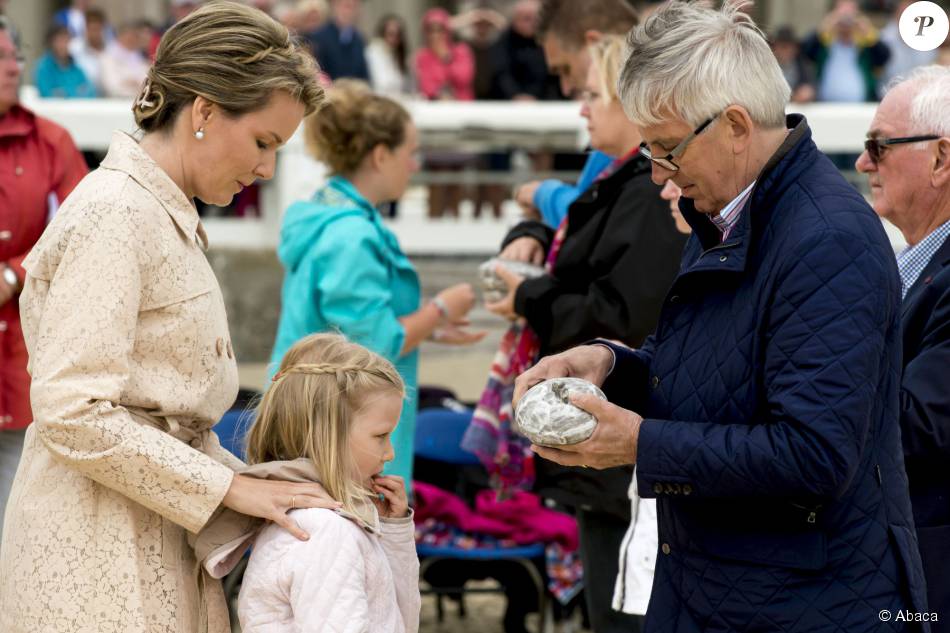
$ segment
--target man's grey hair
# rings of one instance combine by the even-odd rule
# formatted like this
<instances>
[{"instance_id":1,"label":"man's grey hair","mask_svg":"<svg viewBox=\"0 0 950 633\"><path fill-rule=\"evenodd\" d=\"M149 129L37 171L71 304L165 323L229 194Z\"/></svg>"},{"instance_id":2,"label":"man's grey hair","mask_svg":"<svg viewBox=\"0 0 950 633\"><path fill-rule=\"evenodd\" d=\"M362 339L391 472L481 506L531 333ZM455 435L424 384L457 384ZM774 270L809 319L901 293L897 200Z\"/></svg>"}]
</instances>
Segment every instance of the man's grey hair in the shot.
<instances>
[{"instance_id":1,"label":"man's grey hair","mask_svg":"<svg viewBox=\"0 0 950 633\"><path fill-rule=\"evenodd\" d=\"M887 92L898 86L907 86L912 92L908 118L910 126L908 132L909 136L926 135L938 135L942 137L950 137L950 67L935 65L929 65L915 68L904 76L900 76L891 81L887 87ZM920 147L926 147L922 144L916 144Z\"/></svg>"},{"instance_id":2,"label":"man's grey hair","mask_svg":"<svg viewBox=\"0 0 950 633\"><path fill-rule=\"evenodd\" d=\"M618 93L627 116L637 125L650 127L677 116L694 127L733 104L746 108L754 123L766 128L785 126L785 110L791 90L763 33L750 17L740 9L750 3L744 0L726 0L721 10L712 9L708 2L672 0L651 16L644 24L633 29L628 36L629 52L619 78Z\"/></svg>"}]
</instances>

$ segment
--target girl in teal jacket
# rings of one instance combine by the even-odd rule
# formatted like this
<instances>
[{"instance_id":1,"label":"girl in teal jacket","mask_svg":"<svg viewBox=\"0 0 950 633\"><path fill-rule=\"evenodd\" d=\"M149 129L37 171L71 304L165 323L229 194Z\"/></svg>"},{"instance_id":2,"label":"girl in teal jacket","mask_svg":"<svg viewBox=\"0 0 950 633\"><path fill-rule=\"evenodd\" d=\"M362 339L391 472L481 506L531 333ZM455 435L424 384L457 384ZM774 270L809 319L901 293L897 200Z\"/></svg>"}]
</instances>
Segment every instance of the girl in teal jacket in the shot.
<instances>
[{"instance_id":1,"label":"girl in teal jacket","mask_svg":"<svg viewBox=\"0 0 950 633\"><path fill-rule=\"evenodd\" d=\"M485 334L466 331L460 325L476 300L470 284L458 284L440 292L432 301L422 304L418 275L392 232L384 225L376 207L381 203L401 198L417 165L417 131L404 107L391 100L372 93L361 83L340 80L327 92L328 104L307 121L306 138L312 153L329 167L334 176L308 201L293 204L285 215L277 254L285 269L281 313L271 366L276 368L284 353L299 339L314 332L337 332L387 358L395 365L407 386L407 396L392 441L396 456L386 471L411 481L417 395L418 346L427 337L448 344L468 344L480 340Z\"/></svg>"}]
</instances>

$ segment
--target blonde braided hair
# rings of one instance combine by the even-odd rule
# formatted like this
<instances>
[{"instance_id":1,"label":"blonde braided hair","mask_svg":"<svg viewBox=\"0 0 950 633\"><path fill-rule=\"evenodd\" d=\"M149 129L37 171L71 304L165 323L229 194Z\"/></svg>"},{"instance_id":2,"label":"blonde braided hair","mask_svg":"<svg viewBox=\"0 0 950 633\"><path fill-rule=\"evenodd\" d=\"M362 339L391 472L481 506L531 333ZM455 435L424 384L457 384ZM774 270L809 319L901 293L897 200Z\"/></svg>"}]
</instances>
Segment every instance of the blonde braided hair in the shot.
<instances>
[{"instance_id":1,"label":"blonde braided hair","mask_svg":"<svg viewBox=\"0 0 950 633\"><path fill-rule=\"evenodd\" d=\"M313 462L324 486L332 497L343 503L346 510L358 516L365 512L365 501L371 493L354 480L352 459L349 453L348 440L355 413L375 396L394 393L404 396L404 383L392 363L375 353L336 334L313 334L298 341L285 354L271 384L257 406L255 419L247 438L247 455L249 463L307 458Z\"/></svg>"},{"instance_id":2,"label":"blonde braided hair","mask_svg":"<svg viewBox=\"0 0 950 633\"><path fill-rule=\"evenodd\" d=\"M273 377L272 382L275 382L287 375L292 374L321 375L334 375L338 383L345 383L348 378L362 373L376 377L383 381L389 380L388 373L372 366L350 365L337 365L330 363L301 363L282 368Z\"/></svg>"}]
</instances>

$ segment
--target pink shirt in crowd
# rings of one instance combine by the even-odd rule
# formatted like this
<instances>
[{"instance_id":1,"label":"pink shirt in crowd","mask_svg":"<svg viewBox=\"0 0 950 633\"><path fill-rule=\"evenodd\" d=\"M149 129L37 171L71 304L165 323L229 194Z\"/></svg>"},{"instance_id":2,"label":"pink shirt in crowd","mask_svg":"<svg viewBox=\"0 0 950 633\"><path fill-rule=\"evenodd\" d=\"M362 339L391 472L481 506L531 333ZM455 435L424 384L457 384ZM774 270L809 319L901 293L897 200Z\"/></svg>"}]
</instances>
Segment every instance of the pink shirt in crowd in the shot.
<instances>
[{"instance_id":1,"label":"pink shirt in crowd","mask_svg":"<svg viewBox=\"0 0 950 633\"><path fill-rule=\"evenodd\" d=\"M463 101L474 100L473 84L475 71L474 57L468 45L463 43L455 43L447 60L440 59L429 47L419 50L416 56L416 75L420 92L427 98L433 100L446 98Z\"/></svg>"}]
</instances>

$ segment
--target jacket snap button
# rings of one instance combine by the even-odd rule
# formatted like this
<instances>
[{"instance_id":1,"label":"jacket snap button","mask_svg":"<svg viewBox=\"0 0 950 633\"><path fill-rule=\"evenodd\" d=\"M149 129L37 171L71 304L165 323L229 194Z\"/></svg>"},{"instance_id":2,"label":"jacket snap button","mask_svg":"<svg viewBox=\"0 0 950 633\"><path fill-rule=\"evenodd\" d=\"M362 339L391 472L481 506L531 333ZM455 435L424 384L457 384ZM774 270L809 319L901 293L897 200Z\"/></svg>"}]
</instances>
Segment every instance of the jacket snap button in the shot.
<instances>
[{"instance_id":1,"label":"jacket snap button","mask_svg":"<svg viewBox=\"0 0 950 633\"><path fill-rule=\"evenodd\" d=\"M668 543L663 543L661 547L663 554L668 555L670 554L671 549Z\"/></svg>"},{"instance_id":2,"label":"jacket snap button","mask_svg":"<svg viewBox=\"0 0 950 633\"><path fill-rule=\"evenodd\" d=\"M663 493L663 485L660 483L656 483L653 488L654 493L659 495Z\"/></svg>"},{"instance_id":3,"label":"jacket snap button","mask_svg":"<svg viewBox=\"0 0 950 633\"><path fill-rule=\"evenodd\" d=\"M224 343L223 339L219 338L216 341L216 352L219 357L223 356L224 350Z\"/></svg>"},{"instance_id":4,"label":"jacket snap button","mask_svg":"<svg viewBox=\"0 0 950 633\"><path fill-rule=\"evenodd\" d=\"M12 239L12 232L9 230L0 230L0 241L8 241Z\"/></svg>"},{"instance_id":5,"label":"jacket snap button","mask_svg":"<svg viewBox=\"0 0 950 633\"><path fill-rule=\"evenodd\" d=\"M692 491L692 488L690 484L684 484L682 487L682 493L685 497L686 496L690 495Z\"/></svg>"},{"instance_id":6,"label":"jacket snap button","mask_svg":"<svg viewBox=\"0 0 950 633\"><path fill-rule=\"evenodd\" d=\"M724 262L727 261L728 257L727 255L721 255L719 259L720 262Z\"/></svg>"},{"instance_id":7,"label":"jacket snap button","mask_svg":"<svg viewBox=\"0 0 950 633\"><path fill-rule=\"evenodd\" d=\"M658 376L653 376L651 383L653 387L653 388L657 388L660 382L660 380Z\"/></svg>"}]
</instances>

